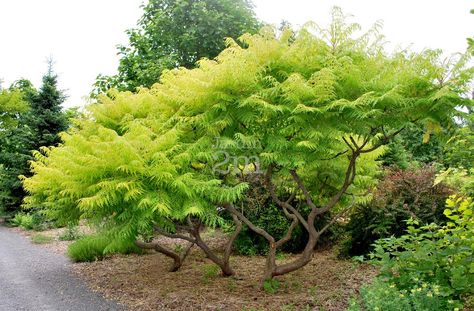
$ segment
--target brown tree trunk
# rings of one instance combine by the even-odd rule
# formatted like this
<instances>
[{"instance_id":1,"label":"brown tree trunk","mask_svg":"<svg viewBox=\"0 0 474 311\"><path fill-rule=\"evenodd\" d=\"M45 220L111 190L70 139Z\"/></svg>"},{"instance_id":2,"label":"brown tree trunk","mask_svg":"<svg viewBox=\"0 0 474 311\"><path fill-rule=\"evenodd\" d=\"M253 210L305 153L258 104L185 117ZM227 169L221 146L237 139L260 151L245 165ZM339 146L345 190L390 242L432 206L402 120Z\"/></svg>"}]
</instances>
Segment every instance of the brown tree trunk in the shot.
<instances>
[{"instance_id":1,"label":"brown tree trunk","mask_svg":"<svg viewBox=\"0 0 474 311\"><path fill-rule=\"evenodd\" d=\"M209 248L209 246L201 239L200 232L201 224L199 224L193 228L190 232L194 238L197 246L201 248L208 258L217 265L218 265L221 270L223 276L231 276L236 275L230 265L230 257L232 249L233 244L235 240L240 232L242 228L242 224L240 220L234 215L232 215L236 228L232 235L229 238L226 244L225 250L221 259L219 256Z\"/></svg>"},{"instance_id":2,"label":"brown tree trunk","mask_svg":"<svg viewBox=\"0 0 474 311\"><path fill-rule=\"evenodd\" d=\"M274 275L276 267L276 253L277 249L275 243L269 243L269 249L266 260L265 268L262 280L262 287L264 282L272 279Z\"/></svg>"},{"instance_id":3,"label":"brown tree trunk","mask_svg":"<svg viewBox=\"0 0 474 311\"><path fill-rule=\"evenodd\" d=\"M187 255L188 255L190 250L194 244L192 243L187 247L183 254L180 254L160 245L156 242L149 242L149 243L137 240L135 241L135 245L143 249L152 249L156 251L165 255L173 260L173 264L171 266L169 270L170 272L174 272L178 271Z\"/></svg>"}]
</instances>

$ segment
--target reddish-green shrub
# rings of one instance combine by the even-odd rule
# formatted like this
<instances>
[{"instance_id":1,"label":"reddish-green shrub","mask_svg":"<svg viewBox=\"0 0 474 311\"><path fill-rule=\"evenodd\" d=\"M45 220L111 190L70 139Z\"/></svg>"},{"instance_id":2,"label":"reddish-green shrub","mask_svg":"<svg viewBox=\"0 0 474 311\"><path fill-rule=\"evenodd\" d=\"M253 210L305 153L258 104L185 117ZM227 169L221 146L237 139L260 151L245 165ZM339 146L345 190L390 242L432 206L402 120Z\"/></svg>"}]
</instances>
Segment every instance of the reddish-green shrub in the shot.
<instances>
[{"instance_id":1,"label":"reddish-green shrub","mask_svg":"<svg viewBox=\"0 0 474 311\"><path fill-rule=\"evenodd\" d=\"M429 223L433 222L441 224L447 220L443 214L446 199L453 191L443 183L435 184L436 172L435 167L426 165L420 168L411 168L404 170L389 167L373 193L373 199L367 204L361 205L356 208L347 226L348 238L343 242L342 254L351 256L360 255L370 252L371 246L377 239L393 236L397 237L404 234L407 228L406 220L413 218L422 223Z\"/></svg>"}]
</instances>

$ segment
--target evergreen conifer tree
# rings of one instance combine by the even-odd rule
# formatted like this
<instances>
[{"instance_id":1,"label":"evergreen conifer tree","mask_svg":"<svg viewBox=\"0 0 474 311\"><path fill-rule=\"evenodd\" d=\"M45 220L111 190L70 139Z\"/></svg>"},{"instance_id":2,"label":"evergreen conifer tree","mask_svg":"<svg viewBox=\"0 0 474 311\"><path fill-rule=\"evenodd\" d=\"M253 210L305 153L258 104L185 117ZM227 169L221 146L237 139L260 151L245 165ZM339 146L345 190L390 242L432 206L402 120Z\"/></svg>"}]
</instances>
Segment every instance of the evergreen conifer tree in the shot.
<instances>
[{"instance_id":1,"label":"evergreen conifer tree","mask_svg":"<svg viewBox=\"0 0 474 311\"><path fill-rule=\"evenodd\" d=\"M20 80L11 86L11 90L22 94L23 100L29 104L29 109L18 114L16 125L3 131L0 140L0 206L4 209L12 211L18 208L26 194L22 186L19 176L31 176L28 162L33 160L33 151L45 146L54 146L60 142L59 133L67 128L68 124L66 116L61 109L65 98L64 93L57 88L57 77L52 70L52 63L50 62L47 74L43 78L43 83L40 89L36 90L28 80Z\"/></svg>"}]
</instances>

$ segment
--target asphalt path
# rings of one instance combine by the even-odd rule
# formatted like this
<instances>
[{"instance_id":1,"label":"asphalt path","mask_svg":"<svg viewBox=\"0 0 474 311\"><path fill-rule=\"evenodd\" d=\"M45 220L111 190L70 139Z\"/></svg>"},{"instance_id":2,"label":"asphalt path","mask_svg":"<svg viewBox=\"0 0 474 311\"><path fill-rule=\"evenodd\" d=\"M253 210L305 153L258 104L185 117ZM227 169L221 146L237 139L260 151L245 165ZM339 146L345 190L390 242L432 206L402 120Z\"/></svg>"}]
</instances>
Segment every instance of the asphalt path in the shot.
<instances>
[{"instance_id":1,"label":"asphalt path","mask_svg":"<svg viewBox=\"0 0 474 311\"><path fill-rule=\"evenodd\" d=\"M45 248L31 243L28 239L0 225L0 311L15 311L19 310L32 311L79 311L124 310L121 306L100 296L100 295L89 290L85 284L70 271L71 262L64 256L56 254Z\"/></svg>"}]
</instances>

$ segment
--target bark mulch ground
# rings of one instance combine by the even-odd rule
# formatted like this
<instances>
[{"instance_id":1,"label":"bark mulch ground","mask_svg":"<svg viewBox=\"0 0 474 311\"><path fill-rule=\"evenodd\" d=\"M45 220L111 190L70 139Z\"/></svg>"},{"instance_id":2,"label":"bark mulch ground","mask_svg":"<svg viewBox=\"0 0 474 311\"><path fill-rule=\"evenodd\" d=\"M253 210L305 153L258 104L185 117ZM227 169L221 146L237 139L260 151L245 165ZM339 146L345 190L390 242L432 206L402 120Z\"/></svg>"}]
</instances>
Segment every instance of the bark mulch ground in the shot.
<instances>
[{"instance_id":1,"label":"bark mulch ground","mask_svg":"<svg viewBox=\"0 0 474 311\"><path fill-rule=\"evenodd\" d=\"M345 310L352 295L357 292L361 285L370 281L377 274L376 270L371 266L337 258L333 251L329 250L316 252L311 263L299 271L277 278L280 284L278 291L272 295L260 289L261 275L265 257L232 256L232 266L238 274L234 277L226 278L220 276L210 260L205 257L202 252L195 247L179 271L172 273L167 271L172 261L161 254L154 253L143 255L115 255L101 261L73 265L75 272L81 277L85 279L92 289L127 306L132 310L285 310ZM214 248L222 247L218 237L206 237ZM289 260L295 255L286 255L282 260ZM163 240L169 244L173 242Z\"/></svg>"}]
</instances>

